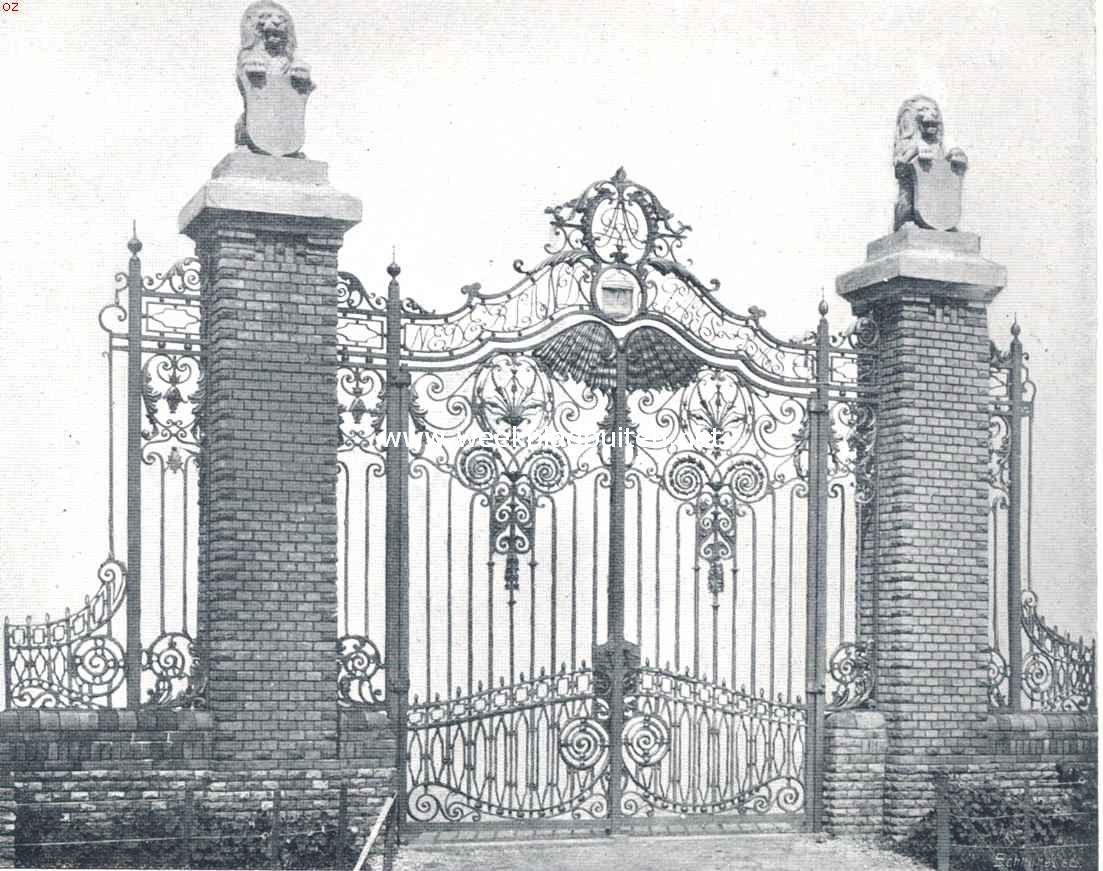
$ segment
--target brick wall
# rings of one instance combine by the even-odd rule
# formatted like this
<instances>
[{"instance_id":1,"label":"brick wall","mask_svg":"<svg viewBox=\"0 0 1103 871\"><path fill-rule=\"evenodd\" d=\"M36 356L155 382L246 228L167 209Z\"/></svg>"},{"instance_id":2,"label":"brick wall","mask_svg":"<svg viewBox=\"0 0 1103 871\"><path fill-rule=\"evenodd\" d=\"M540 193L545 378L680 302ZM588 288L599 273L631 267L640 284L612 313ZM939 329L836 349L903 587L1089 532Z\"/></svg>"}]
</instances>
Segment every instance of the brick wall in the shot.
<instances>
[{"instance_id":1,"label":"brick wall","mask_svg":"<svg viewBox=\"0 0 1103 871\"><path fill-rule=\"evenodd\" d=\"M16 809L15 792L10 773L6 768L0 766L0 868L14 867L15 861L15 843Z\"/></svg>"},{"instance_id":2,"label":"brick wall","mask_svg":"<svg viewBox=\"0 0 1103 871\"><path fill-rule=\"evenodd\" d=\"M825 728L824 824L826 830L835 835L878 835L882 833L884 814L885 760L887 741L885 720L881 712L860 710L834 713L827 717Z\"/></svg>"},{"instance_id":3,"label":"brick wall","mask_svg":"<svg viewBox=\"0 0 1103 871\"><path fill-rule=\"evenodd\" d=\"M23 710L0 712L0 757L6 766L0 771L0 868L13 866L17 808L56 809L105 836L119 837L117 818L130 809L181 811L186 787L191 786L195 801L216 814L239 818L271 807L277 789L283 792L281 811L286 814L323 815L335 821L341 784L347 787L348 822L354 844L363 839L393 787L394 736L384 712L341 711L340 757L297 768L251 766L234 770L212 766L213 720L208 712L154 710L140 711L49 711Z\"/></svg>"},{"instance_id":4,"label":"brick wall","mask_svg":"<svg viewBox=\"0 0 1103 871\"><path fill-rule=\"evenodd\" d=\"M1096 715L1061 713L989 713L981 731L985 743L983 751L970 759L967 768L975 780L991 780L1007 788L1020 791L1028 782L1035 796L1042 799L1065 792L1059 782L1058 765L1081 767L1098 765L1098 723ZM825 786L824 793L825 829L835 835L857 835L898 834L886 812L886 765L890 755L886 720L879 711L845 711L832 714L826 719Z\"/></svg>"},{"instance_id":5,"label":"brick wall","mask_svg":"<svg viewBox=\"0 0 1103 871\"><path fill-rule=\"evenodd\" d=\"M0 756L16 781L35 774L85 780L90 778L70 776L98 772L97 780L102 780L104 770L121 782L154 769L161 771L185 771L206 767L210 752L211 718L206 712L163 710L128 711L124 710L36 710L0 711Z\"/></svg>"},{"instance_id":6,"label":"brick wall","mask_svg":"<svg viewBox=\"0 0 1103 871\"><path fill-rule=\"evenodd\" d=\"M1098 721L1095 715L1064 713L1024 713L1016 714L998 713L990 716L987 723L987 753L990 764L990 776L1005 786L1019 789L1029 782L1036 796L1042 797L1058 788L1057 763L1077 766L1096 766L1098 759Z\"/></svg>"}]
</instances>

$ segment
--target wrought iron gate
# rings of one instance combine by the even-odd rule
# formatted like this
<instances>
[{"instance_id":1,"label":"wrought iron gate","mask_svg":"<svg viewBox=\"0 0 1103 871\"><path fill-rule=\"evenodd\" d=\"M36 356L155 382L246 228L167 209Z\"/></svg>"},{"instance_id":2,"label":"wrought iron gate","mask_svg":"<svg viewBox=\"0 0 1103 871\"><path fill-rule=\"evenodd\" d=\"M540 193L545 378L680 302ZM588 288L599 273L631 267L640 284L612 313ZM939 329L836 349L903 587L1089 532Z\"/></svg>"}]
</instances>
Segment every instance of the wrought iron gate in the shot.
<instances>
[{"instance_id":1,"label":"wrought iron gate","mask_svg":"<svg viewBox=\"0 0 1103 871\"><path fill-rule=\"evenodd\" d=\"M596 819L611 827L646 815L752 815L819 826L824 711L863 703L875 691L877 619L876 326L867 319L832 337L822 316L815 332L786 342L764 328L762 310L734 313L676 257L689 233L650 191L618 173L549 212L554 236L544 259L501 294L468 286L463 307L439 316L400 296L395 264L386 297L371 293L349 273L339 285L337 494L339 501L337 699L344 707L389 709L398 730L395 788L406 824L427 826L483 820ZM202 455L203 273L193 257L144 276L138 238L130 239L130 259L99 319L107 337L107 556L82 607L40 620L4 621L4 707L205 707L205 688L192 643L200 641L196 472ZM991 601L989 699L995 709L1095 711L1095 641L1074 640L1043 619L1031 570L1031 466L1034 389L1015 325L1010 349L991 353Z\"/></svg>"},{"instance_id":2,"label":"wrought iron gate","mask_svg":"<svg viewBox=\"0 0 1103 871\"><path fill-rule=\"evenodd\" d=\"M615 826L628 817L661 814L781 814L818 828L829 640L835 702L858 703L870 690L869 650L856 639L856 585L875 582L875 566L862 565L860 536L874 508L874 378L857 383L859 365L873 367L874 326L864 321L843 336L830 336L822 303L817 331L791 342L765 330L762 310L734 314L676 256L690 230L621 170L549 212L554 238L543 261L499 295L466 286L464 306L442 315L400 297L395 264L387 300L369 293L349 275L343 289L342 456L346 634L350 567L363 554L366 610L375 554L386 580L386 669L365 631L341 642L371 668L345 663L346 702L363 702L366 676L386 672L386 702L407 733L399 738L400 789L411 825L430 825L497 819L594 818ZM366 516L385 501L387 523L381 539ZM348 544L359 511L365 518L362 540ZM372 702L384 697L378 680L366 694Z\"/></svg>"}]
</instances>

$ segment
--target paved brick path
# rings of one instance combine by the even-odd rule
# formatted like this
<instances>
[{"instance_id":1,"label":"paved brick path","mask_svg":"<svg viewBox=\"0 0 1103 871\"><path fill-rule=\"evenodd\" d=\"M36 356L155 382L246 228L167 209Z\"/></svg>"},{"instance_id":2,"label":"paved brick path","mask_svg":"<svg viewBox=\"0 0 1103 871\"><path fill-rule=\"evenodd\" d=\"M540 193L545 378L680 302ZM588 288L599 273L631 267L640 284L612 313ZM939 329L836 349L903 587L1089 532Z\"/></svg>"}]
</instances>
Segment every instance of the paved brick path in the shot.
<instances>
[{"instance_id":1,"label":"paved brick path","mask_svg":"<svg viewBox=\"0 0 1103 871\"><path fill-rule=\"evenodd\" d=\"M479 871L520 871L527 868L543 871L631 871L651 869L666 871L837 871L913 871L924 867L887 851L879 850L870 842L854 839L818 839L814 836L790 834L744 835L721 836L592 838L568 841L535 841L528 843L480 843L416 844L404 847L395 871L459 871L464 868Z\"/></svg>"}]
</instances>

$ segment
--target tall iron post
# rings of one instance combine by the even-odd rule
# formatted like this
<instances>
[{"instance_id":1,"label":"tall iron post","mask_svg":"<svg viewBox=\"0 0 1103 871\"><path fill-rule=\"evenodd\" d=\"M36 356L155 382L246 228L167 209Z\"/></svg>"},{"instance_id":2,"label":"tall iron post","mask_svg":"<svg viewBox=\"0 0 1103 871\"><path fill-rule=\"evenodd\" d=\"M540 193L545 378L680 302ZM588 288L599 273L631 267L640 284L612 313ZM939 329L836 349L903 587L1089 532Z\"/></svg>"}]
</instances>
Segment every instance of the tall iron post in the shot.
<instances>
[{"instance_id":1,"label":"tall iron post","mask_svg":"<svg viewBox=\"0 0 1103 871\"><path fill-rule=\"evenodd\" d=\"M397 839L406 817L406 724L409 686L408 666L408 515L409 455L404 439L407 428L410 374L401 361L402 333L402 309L398 276L402 270L393 262L386 268L390 278L387 301L386 466L386 616L385 655L387 698L395 736L394 812L395 825L388 828L388 837Z\"/></svg>"},{"instance_id":2,"label":"tall iron post","mask_svg":"<svg viewBox=\"0 0 1103 871\"><path fill-rule=\"evenodd\" d=\"M1023 387L1022 383L1023 349L1019 338L1020 327L1017 321L1013 324L1007 392L1009 403L1008 428L1009 432L1008 483L1008 558L1007 623L1009 672L1008 703L1010 711L1019 711L1021 707L1022 671L1023 664L1021 627L1022 603L1021 523L1022 501L1022 439Z\"/></svg>"},{"instance_id":3,"label":"tall iron post","mask_svg":"<svg viewBox=\"0 0 1103 871\"><path fill-rule=\"evenodd\" d=\"M826 612L828 461L830 432L829 403L830 361L830 341L826 303L821 301L819 308L820 316L816 337L816 395L809 400L809 439L806 592L806 691L805 796L806 825L809 831L821 831L823 820L823 796L825 689L826 667Z\"/></svg>"},{"instance_id":4,"label":"tall iron post","mask_svg":"<svg viewBox=\"0 0 1103 871\"><path fill-rule=\"evenodd\" d=\"M609 698L610 710L608 737L609 768L608 813L611 830L615 830L621 815L621 804L623 761L620 749L624 722L624 685L626 674L626 658L624 600L626 464L624 443L628 425L627 392L627 350L625 341L617 341L615 355L615 381L609 419L613 439L610 448L610 472L607 635L611 656L608 660L610 688Z\"/></svg>"},{"instance_id":5,"label":"tall iron post","mask_svg":"<svg viewBox=\"0 0 1103 871\"><path fill-rule=\"evenodd\" d=\"M141 630L141 533L142 507L141 503L142 435L142 275L139 255L142 245L135 231L128 243L129 250L127 322L128 330L127 377L127 533L126 596L126 707L135 710L141 706L141 663L142 653Z\"/></svg>"}]
</instances>

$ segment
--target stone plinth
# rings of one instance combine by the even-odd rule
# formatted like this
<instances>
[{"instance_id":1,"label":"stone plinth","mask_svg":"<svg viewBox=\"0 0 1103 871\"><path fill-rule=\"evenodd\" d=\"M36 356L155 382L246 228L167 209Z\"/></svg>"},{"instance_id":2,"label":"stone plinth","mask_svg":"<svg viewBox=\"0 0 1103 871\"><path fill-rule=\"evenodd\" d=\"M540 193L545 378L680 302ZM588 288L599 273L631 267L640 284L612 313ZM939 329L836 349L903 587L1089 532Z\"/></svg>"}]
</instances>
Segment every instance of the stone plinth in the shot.
<instances>
[{"instance_id":1,"label":"stone plinth","mask_svg":"<svg viewBox=\"0 0 1103 871\"><path fill-rule=\"evenodd\" d=\"M985 308L1005 282L1005 269L981 257L979 236L906 227L869 245L867 263L839 277L836 287L857 314L872 318L878 326L877 364L864 368L859 377L880 382L876 445L878 534L864 536L863 564L878 566L877 580L864 579L860 606L864 631L876 642L876 708L885 717L888 742L885 764L885 827L890 834L901 835L933 805L933 771L979 768L986 741L987 699L984 685L988 616L988 546L987 500L989 341Z\"/></svg>"},{"instance_id":2,"label":"stone plinth","mask_svg":"<svg viewBox=\"0 0 1103 871\"><path fill-rule=\"evenodd\" d=\"M232 773L265 770L321 770L338 764L338 711L335 682L337 521L336 496L337 255L345 232L360 219L360 202L328 185L325 163L237 152L226 157L180 215L181 230L194 239L204 276L201 298L201 337L204 359L201 412L200 496L199 655L206 672L206 696L213 721L212 762L216 778L232 779Z\"/></svg>"},{"instance_id":3,"label":"stone plinth","mask_svg":"<svg viewBox=\"0 0 1103 871\"><path fill-rule=\"evenodd\" d=\"M904 292L920 292L941 298L952 298L960 302L989 303L1006 283L1006 268L980 256L980 236L971 233L925 230L909 223L891 234L871 242L867 247L866 263L838 277L836 284L837 292L850 302L856 314L863 314L878 302L895 298Z\"/></svg>"},{"instance_id":4,"label":"stone plinth","mask_svg":"<svg viewBox=\"0 0 1103 871\"><path fill-rule=\"evenodd\" d=\"M337 190L328 183L328 164L312 160L274 157L238 150L227 155L212 171L212 177L191 199L180 212L178 226L180 231L194 238L204 221L216 214L242 213L282 220L285 225L305 227L314 221L343 232L360 221L362 210L361 200Z\"/></svg>"}]
</instances>

